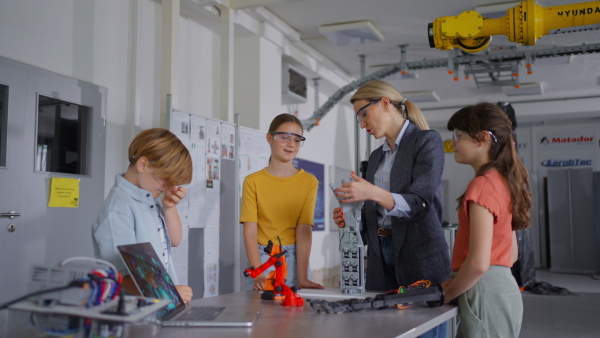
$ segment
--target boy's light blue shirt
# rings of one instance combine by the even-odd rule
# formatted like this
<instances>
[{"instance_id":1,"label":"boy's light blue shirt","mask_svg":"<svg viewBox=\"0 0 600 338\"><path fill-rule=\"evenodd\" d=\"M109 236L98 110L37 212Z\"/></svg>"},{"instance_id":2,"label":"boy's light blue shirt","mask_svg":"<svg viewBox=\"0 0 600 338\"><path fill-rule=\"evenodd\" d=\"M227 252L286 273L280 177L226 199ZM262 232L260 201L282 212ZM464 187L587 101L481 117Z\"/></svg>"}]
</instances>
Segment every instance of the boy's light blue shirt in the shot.
<instances>
[{"instance_id":1,"label":"boy's light blue shirt","mask_svg":"<svg viewBox=\"0 0 600 338\"><path fill-rule=\"evenodd\" d=\"M150 242L159 256L163 253L163 248L161 239L157 230L163 224L159 223L158 213L163 214L161 200L153 198L151 193L136 186L125 179L122 174L116 174L115 183L105 201L96 221L92 226L92 237L95 257L111 262L123 275L129 275L116 246L137 243ZM171 244L166 228L165 233L168 248L166 253L169 257L168 273L176 286L178 281L171 255Z\"/></svg>"}]
</instances>

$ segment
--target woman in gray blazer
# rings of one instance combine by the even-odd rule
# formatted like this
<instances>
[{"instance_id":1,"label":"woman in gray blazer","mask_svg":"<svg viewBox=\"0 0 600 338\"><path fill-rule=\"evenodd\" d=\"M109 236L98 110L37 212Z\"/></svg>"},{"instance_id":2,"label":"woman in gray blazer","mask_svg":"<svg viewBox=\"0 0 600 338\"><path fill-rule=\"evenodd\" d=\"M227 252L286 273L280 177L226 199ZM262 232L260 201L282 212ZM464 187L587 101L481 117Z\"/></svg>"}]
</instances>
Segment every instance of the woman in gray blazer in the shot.
<instances>
[{"instance_id":1,"label":"woman in gray blazer","mask_svg":"<svg viewBox=\"0 0 600 338\"><path fill-rule=\"evenodd\" d=\"M368 246L367 255L366 290L386 291L411 284L423 279L440 284L450 276L450 262L448 249L441 223L441 179L444 161L443 142L438 132L429 129L422 113L416 105L402 96L394 87L383 81L371 81L360 87L351 99L359 126L377 139L385 137L384 144L372 152L369 159L366 180L352 174L354 182L348 182L335 190L337 195L344 198L341 202L365 201L362 218ZM345 226L341 208L335 208L333 216L335 222L340 228ZM441 336L447 330L438 327L442 332L425 333L427 337Z\"/></svg>"}]
</instances>

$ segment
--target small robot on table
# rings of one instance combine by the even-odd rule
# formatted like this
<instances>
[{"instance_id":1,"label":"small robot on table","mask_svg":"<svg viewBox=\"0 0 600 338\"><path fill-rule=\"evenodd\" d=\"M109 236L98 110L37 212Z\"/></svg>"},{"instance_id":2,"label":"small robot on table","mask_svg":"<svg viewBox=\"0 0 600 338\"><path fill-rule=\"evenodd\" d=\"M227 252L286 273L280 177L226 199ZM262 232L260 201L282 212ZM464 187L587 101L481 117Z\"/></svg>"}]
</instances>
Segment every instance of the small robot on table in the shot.
<instances>
[{"instance_id":1,"label":"small robot on table","mask_svg":"<svg viewBox=\"0 0 600 338\"><path fill-rule=\"evenodd\" d=\"M282 300L282 305L290 307L293 306L304 306L304 301L297 292L296 287L291 288L285 284L287 276L287 263L284 255L287 251L282 251L282 247L279 239L280 245L274 245L270 239L264 251L271 256L266 262L255 268L251 267L244 270L244 276L254 278L261 274L271 266L275 266L275 270L270 272L266 278L265 285L261 298L269 300Z\"/></svg>"}]
</instances>

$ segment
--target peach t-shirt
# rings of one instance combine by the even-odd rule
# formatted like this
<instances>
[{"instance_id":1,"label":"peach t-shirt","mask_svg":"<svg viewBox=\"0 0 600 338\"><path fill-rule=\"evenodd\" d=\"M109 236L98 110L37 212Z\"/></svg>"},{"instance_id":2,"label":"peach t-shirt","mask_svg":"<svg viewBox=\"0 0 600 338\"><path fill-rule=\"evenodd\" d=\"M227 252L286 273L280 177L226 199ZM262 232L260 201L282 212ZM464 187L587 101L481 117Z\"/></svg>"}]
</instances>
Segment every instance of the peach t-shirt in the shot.
<instances>
[{"instance_id":1,"label":"peach t-shirt","mask_svg":"<svg viewBox=\"0 0 600 338\"><path fill-rule=\"evenodd\" d=\"M492 213L494 218L492 248L490 265L497 265L511 267L512 265L511 255L512 235L512 212L510 192L505 179L498 171L488 171L481 176L477 176L469 183L458 212L459 223L454 246L451 267L452 271L458 271L466 259L469 251L470 227L470 223L468 207L468 202L472 201L487 209Z\"/></svg>"}]
</instances>

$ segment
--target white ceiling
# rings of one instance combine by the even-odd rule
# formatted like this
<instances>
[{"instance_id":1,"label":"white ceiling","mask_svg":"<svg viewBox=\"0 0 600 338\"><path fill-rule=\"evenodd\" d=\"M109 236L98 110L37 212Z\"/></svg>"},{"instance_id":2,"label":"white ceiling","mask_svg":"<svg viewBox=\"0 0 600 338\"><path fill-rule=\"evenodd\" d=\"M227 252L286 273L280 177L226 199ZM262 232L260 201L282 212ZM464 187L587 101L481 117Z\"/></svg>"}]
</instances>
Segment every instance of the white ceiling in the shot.
<instances>
[{"instance_id":1,"label":"white ceiling","mask_svg":"<svg viewBox=\"0 0 600 338\"><path fill-rule=\"evenodd\" d=\"M479 6L498 3L498 0L401 0L293 0L271 1L263 0L264 7L298 32L302 40L328 58L354 78L360 78L360 54L366 55L366 74L373 73L378 65L397 64L400 60L400 44L408 44L407 61L448 58L448 52L430 48L427 33L427 25L438 17L456 15ZM533 75L527 75L523 61L520 71L520 82L544 82L544 94L526 97L519 96L518 99L541 100L554 97L597 96L600 103L600 53L573 56L570 64L553 65L550 59L539 59L533 66ZM423 109L473 103L481 100L498 101L509 101L515 97L505 97L500 87L477 88L474 80L464 80L461 68L461 81L455 82L445 68L418 70L418 79L392 80L386 79L402 92L424 90L434 90L441 102L419 104ZM356 45L337 46L319 33L318 27L323 25L368 20L385 36L385 41ZM555 46L569 46L600 43L600 30L543 37L532 48L551 48ZM489 53L500 53L512 47L522 51L526 48L510 42L503 36L494 36L488 49ZM537 0L537 4L546 7L586 2L569 0Z\"/></svg>"}]
</instances>

